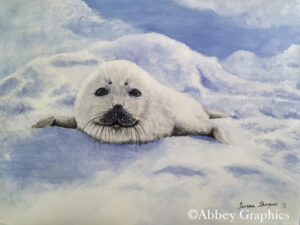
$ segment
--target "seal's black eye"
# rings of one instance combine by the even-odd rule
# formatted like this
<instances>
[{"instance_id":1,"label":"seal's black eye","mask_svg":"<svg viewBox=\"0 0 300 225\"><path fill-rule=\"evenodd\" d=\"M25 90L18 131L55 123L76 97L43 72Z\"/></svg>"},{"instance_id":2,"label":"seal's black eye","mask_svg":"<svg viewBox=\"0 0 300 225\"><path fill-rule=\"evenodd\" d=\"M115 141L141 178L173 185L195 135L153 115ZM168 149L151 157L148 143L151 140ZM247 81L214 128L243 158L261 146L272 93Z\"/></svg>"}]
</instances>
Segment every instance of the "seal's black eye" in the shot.
<instances>
[{"instance_id":1,"label":"seal's black eye","mask_svg":"<svg viewBox=\"0 0 300 225\"><path fill-rule=\"evenodd\" d=\"M95 93L96 96L104 96L108 94L109 92L107 89L102 87L102 88L97 89Z\"/></svg>"},{"instance_id":2,"label":"seal's black eye","mask_svg":"<svg viewBox=\"0 0 300 225\"><path fill-rule=\"evenodd\" d=\"M133 89L129 91L129 95L135 97L139 97L143 94L139 91L141 90L135 89Z\"/></svg>"}]
</instances>

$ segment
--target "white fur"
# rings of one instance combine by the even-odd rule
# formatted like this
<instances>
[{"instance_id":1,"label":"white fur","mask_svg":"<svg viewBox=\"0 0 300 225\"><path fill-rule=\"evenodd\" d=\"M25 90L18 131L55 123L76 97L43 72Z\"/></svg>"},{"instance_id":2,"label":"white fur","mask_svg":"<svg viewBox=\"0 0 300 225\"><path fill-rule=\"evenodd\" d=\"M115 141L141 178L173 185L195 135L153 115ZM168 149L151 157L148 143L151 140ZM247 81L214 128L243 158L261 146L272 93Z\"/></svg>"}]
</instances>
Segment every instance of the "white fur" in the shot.
<instances>
[{"instance_id":1,"label":"white fur","mask_svg":"<svg viewBox=\"0 0 300 225\"><path fill-rule=\"evenodd\" d=\"M214 127L208 123L208 116L200 104L190 97L182 93L173 90L161 84L155 80L146 72L135 64L124 60L117 60L103 63L90 75L80 89L75 105L75 116L78 128L82 131L93 137L93 138L102 142L117 143L143 143L151 141L167 136L171 136L175 127L180 128L182 135L193 134L197 134L204 135L210 133ZM98 114L102 114L113 107L116 104L122 104L125 110L131 113L135 119L139 120L139 124L134 128L125 128L117 129L110 127L105 127L88 122ZM94 95L95 91L101 87L105 87L109 89L109 95L98 97ZM128 96L128 91L133 88L137 88L142 92L142 96L136 98ZM109 80L113 84L108 84ZM123 84L128 81L128 85Z\"/></svg>"}]
</instances>

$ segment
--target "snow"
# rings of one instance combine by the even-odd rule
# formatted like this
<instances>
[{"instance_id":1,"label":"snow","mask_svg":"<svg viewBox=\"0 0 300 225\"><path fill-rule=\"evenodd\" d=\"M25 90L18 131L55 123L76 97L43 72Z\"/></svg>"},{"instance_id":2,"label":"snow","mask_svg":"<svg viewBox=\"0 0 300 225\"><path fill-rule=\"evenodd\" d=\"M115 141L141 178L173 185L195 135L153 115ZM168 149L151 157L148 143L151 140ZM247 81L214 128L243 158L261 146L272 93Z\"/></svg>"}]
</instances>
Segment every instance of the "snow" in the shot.
<instances>
[{"instance_id":1,"label":"snow","mask_svg":"<svg viewBox=\"0 0 300 225\"><path fill-rule=\"evenodd\" d=\"M300 45L292 45L282 53L272 57L268 58L259 57L254 54L250 52L244 51L236 51L225 60L222 63L225 70L231 73L236 75L250 80L254 80L266 82L272 82L293 81L290 83L296 85L299 80L300 67L299 63L300 53ZM294 87L299 89L298 86Z\"/></svg>"},{"instance_id":2,"label":"snow","mask_svg":"<svg viewBox=\"0 0 300 225\"><path fill-rule=\"evenodd\" d=\"M298 76L299 45L292 45L285 52L270 58L262 58L250 52L238 51L221 61L192 50L184 44L158 33L137 34L137 30L117 19L104 19L80 0L64 1L30 1L30 7L24 7L16 1L3 5L0 16L4 30L0 38L5 44L1 74L11 74L0 80L0 224L10 225L17 224L27 225L54 224L120 224L124 225L181 224L194 224L200 222L187 219L187 211L192 208L200 210L209 208L238 213L239 202L258 204L258 201L287 203L287 209L279 207L277 211L290 213L290 221L265 221L264 224L294 224L298 222L299 209L300 139L299 123L300 113L300 86ZM79 131L53 127L42 129L31 129L32 124L45 117L55 115L74 116L74 103L79 87L90 73L103 62L116 59L125 59L136 63L163 84L193 97L206 108L225 112L230 118L211 121L227 131L231 141L231 145L225 145L208 138L194 136L166 138L140 146L104 144L99 143ZM241 221L237 219L231 224L257 224L258 221ZM206 224L216 224L212 220ZM228 222L220 221L222 225ZM37 7L44 4L44 8Z\"/></svg>"},{"instance_id":3,"label":"snow","mask_svg":"<svg viewBox=\"0 0 300 225\"><path fill-rule=\"evenodd\" d=\"M190 208L218 208L236 211L239 202L270 201L287 202L292 221L296 221L296 206L298 197L300 160L299 151L299 106L300 93L298 89L287 88L280 83L275 84L256 82L242 79L225 71L216 58L210 58L193 51L183 44L159 34L128 35L114 41L103 41L95 43L81 51L53 55L49 57L40 57L33 60L2 81L0 91L3 100L0 106L1 130L1 140L4 144L1 148L2 197L0 214L1 222L8 224L38 224L42 222L60 224L82 223L93 224L175 224L190 224L185 212ZM76 130L70 130L54 127L35 130L30 126L41 118L53 115L73 116L74 102L78 89L88 74L105 60L124 59L135 62L162 83L177 90L188 93L206 107L222 111L228 114L231 118L212 121L228 130L232 145L224 145L210 139L201 137L177 137L167 138L141 146L129 145L115 145L95 143L92 139Z\"/></svg>"}]
</instances>

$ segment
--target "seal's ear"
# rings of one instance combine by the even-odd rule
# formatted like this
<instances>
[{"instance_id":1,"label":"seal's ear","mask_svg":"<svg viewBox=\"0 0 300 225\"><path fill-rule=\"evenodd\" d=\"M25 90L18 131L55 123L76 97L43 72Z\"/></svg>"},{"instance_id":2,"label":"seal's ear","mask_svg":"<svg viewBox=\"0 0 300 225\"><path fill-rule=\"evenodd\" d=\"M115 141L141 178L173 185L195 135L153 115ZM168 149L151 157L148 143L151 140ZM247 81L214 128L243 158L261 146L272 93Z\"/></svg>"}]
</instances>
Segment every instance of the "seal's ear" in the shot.
<instances>
[{"instance_id":1,"label":"seal's ear","mask_svg":"<svg viewBox=\"0 0 300 225\"><path fill-rule=\"evenodd\" d=\"M75 118L76 117L62 117L64 116L56 117L52 116L44 119L39 120L36 124L32 125L32 128L43 128L51 126L57 126L66 128L75 129L77 128L77 124Z\"/></svg>"}]
</instances>

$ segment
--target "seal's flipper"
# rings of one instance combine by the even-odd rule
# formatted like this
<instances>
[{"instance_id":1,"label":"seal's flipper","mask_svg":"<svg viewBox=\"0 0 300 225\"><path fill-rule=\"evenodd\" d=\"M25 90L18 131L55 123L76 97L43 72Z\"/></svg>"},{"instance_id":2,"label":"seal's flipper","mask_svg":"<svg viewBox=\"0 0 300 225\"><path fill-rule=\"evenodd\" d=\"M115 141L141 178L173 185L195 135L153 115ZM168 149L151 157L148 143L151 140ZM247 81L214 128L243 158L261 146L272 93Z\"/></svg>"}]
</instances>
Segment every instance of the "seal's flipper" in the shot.
<instances>
[{"instance_id":1,"label":"seal's flipper","mask_svg":"<svg viewBox=\"0 0 300 225\"><path fill-rule=\"evenodd\" d=\"M217 140L225 144L230 144L230 142L227 136L225 131L221 128L204 120L195 120L191 121L185 120L186 123L176 124L175 125L171 136L178 136L193 135L206 136Z\"/></svg>"},{"instance_id":2,"label":"seal's flipper","mask_svg":"<svg viewBox=\"0 0 300 225\"><path fill-rule=\"evenodd\" d=\"M43 128L51 126L57 126L66 128L75 129L77 128L77 124L75 118L76 117L62 117L64 116L57 117L52 117L54 116L39 120L37 123L32 126L32 128Z\"/></svg>"},{"instance_id":3,"label":"seal's flipper","mask_svg":"<svg viewBox=\"0 0 300 225\"><path fill-rule=\"evenodd\" d=\"M53 125L55 122L55 117L51 116L53 117L49 117L44 119L39 120L36 124L32 125L32 128L42 128L51 126L55 126Z\"/></svg>"},{"instance_id":4,"label":"seal's flipper","mask_svg":"<svg viewBox=\"0 0 300 225\"><path fill-rule=\"evenodd\" d=\"M209 119L225 118L229 117L225 114L224 113L213 110L205 110L206 113L209 117Z\"/></svg>"},{"instance_id":5,"label":"seal's flipper","mask_svg":"<svg viewBox=\"0 0 300 225\"><path fill-rule=\"evenodd\" d=\"M225 131L222 128L218 127L213 127L212 130L212 134L211 132L212 137L221 142L225 144L230 144L230 143Z\"/></svg>"}]
</instances>

